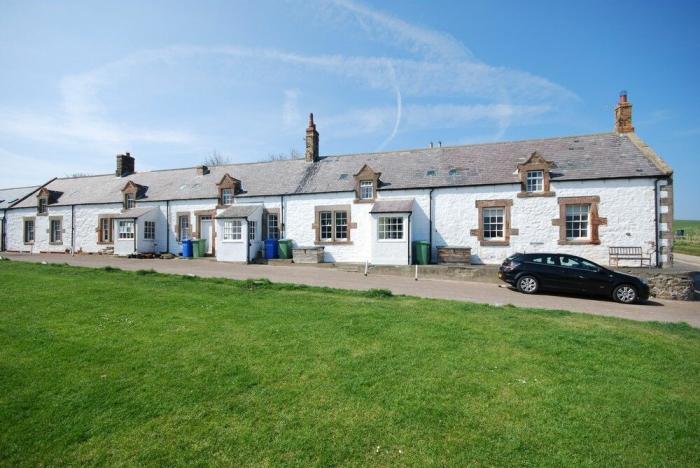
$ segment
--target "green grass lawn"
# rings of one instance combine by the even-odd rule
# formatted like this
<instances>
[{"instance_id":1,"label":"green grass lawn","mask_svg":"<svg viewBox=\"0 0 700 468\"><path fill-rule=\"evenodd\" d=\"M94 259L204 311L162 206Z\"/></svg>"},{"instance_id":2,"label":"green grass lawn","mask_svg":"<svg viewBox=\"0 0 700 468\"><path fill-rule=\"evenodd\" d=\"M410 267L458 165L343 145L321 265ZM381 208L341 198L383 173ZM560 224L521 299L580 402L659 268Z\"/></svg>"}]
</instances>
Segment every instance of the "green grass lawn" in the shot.
<instances>
[{"instance_id":1,"label":"green grass lawn","mask_svg":"<svg viewBox=\"0 0 700 468\"><path fill-rule=\"evenodd\" d=\"M682 240L678 239L674 241L673 251L679 253L700 256L700 220L674 220L673 227L674 232L678 229L684 229L688 240Z\"/></svg>"},{"instance_id":2,"label":"green grass lawn","mask_svg":"<svg viewBox=\"0 0 700 468\"><path fill-rule=\"evenodd\" d=\"M32 264L0 261L0 281L3 293L0 303L0 464L7 466L107 464L150 465L442 465L569 465L700 465L700 331L684 325L662 325L569 313L502 307L305 287Z\"/></svg>"}]
</instances>

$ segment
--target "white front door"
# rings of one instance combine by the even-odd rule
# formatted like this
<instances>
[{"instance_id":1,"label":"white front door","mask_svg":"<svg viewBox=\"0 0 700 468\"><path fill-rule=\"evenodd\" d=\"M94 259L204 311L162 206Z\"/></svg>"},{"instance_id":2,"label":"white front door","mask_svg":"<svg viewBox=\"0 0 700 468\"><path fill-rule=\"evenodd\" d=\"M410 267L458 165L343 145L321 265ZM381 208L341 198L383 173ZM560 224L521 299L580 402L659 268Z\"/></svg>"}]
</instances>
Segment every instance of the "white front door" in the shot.
<instances>
[{"instance_id":1,"label":"white front door","mask_svg":"<svg viewBox=\"0 0 700 468\"><path fill-rule=\"evenodd\" d=\"M207 254L211 254L213 252L212 247L213 249L212 242L213 242L212 235L212 220L211 216L202 216L200 220L200 239L206 239L207 245Z\"/></svg>"}]
</instances>

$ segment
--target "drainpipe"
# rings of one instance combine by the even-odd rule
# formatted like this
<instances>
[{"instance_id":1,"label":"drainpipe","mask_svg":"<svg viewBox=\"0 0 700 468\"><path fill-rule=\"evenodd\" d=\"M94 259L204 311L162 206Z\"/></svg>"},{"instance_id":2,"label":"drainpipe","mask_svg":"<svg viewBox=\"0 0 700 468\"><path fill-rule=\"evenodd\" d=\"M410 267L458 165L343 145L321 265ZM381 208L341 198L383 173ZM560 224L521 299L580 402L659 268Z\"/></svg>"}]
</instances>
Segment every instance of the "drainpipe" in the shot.
<instances>
[{"instance_id":1,"label":"drainpipe","mask_svg":"<svg viewBox=\"0 0 700 468\"><path fill-rule=\"evenodd\" d=\"M71 205L71 256L74 256L75 250L75 226L74 217L75 209L75 205Z\"/></svg>"},{"instance_id":2,"label":"drainpipe","mask_svg":"<svg viewBox=\"0 0 700 468\"><path fill-rule=\"evenodd\" d=\"M432 196L434 188L431 188L429 192L429 249L430 255L429 260L432 264L432 252L433 244L432 240L433 236L433 223L432 219L433 213L433 200Z\"/></svg>"},{"instance_id":3,"label":"drainpipe","mask_svg":"<svg viewBox=\"0 0 700 468\"><path fill-rule=\"evenodd\" d=\"M6 247L6 214L7 210L3 208L3 217L1 223L2 235L0 238L0 251L5 251Z\"/></svg>"},{"instance_id":4,"label":"drainpipe","mask_svg":"<svg viewBox=\"0 0 700 468\"><path fill-rule=\"evenodd\" d=\"M166 200L166 250L169 254L170 252L169 248L170 242L169 243L170 238L170 227L171 229L170 222L170 200Z\"/></svg>"},{"instance_id":5,"label":"drainpipe","mask_svg":"<svg viewBox=\"0 0 700 468\"><path fill-rule=\"evenodd\" d=\"M660 257L660 250L661 246L660 231L659 206L660 202L658 185L661 179L656 179L654 186L654 196L655 218L655 237L656 247L655 251L656 261L656 266L659 267Z\"/></svg>"},{"instance_id":6,"label":"drainpipe","mask_svg":"<svg viewBox=\"0 0 700 468\"><path fill-rule=\"evenodd\" d=\"M248 218L245 218L246 226L246 244L245 242L246 248L246 264L250 264L250 249L251 245L249 229L250 229L250 226Z\"/></svg>"},{"instance_id":7,"label":"drainpipe","mask_svg":"<svg viewBox=\"0 0 700 468\"><path fill-rule=\"evenodd\" d=\"M407 225L408 223L407 234L408 254L409 266L412 262L412 258L411 251L412 253L411 244L412 244L411 237L411 217L412 213L408 213L408 220Z\"/></svg>"},{"instance_id":8,"label":"drainpipe","mask_svg":"<svg viewBox=\"0 0 700 468\"><path fill-rule=\"evenodd\" d=\"M280 224L281 222L280 231L280 239L284 239L286 236L286 226L285 213L284 204L285 198L283 194L280 198Z\"/></svg>"},{"instance_id":9,"label":"drainpipe","mask_svg":"<svg viewBox=\"0 0 700 468\"><path fill-rule=\"evenodd\" d=\"M134 246L134 254L138 253L137 244L138 232L137 225L138 227L138 222L137 218L133 218L134 236L134 242L133 240Z\"/></svg>"}]
</instances>

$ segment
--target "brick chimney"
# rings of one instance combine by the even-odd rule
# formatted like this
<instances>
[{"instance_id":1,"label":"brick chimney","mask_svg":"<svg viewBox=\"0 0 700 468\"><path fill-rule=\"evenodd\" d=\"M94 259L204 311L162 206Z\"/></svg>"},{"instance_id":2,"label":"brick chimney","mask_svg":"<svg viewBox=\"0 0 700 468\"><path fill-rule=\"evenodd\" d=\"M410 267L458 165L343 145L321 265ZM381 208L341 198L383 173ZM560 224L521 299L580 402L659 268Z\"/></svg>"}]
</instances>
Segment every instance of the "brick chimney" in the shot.
<instances>
[{"instance_id":1,"label":"brick chimney","mask_svg":"<svg viewBox=\"0 0 700 468\"><path fill-rule=\"evenodd\" d=\"M305 158L306 162L317 162L319 158L319 135L316 129L313 119L313 113L310 113L309 118L309 124L306 130L306 145Z\"/></svg>"},{"instance_id":2,"label":"brick chimney","mask_svg":"<svg viewBox=\"0 0 700 468\"><path fill-rule=\"evenodd\" d=\"M135 160L128 152L124 154L118 154L116 157L116 171L115 173L117 177L125 177L130 175L135 172Z\"/></svg>"},{"instance_id":3,"label":"brick chimney","mask_svg":"<svg viewBox=\"0 0 700 468\"><path fill-rule=\"evenodd\" d=\"M615 131L621 134L634 132L635 130L632 124L632 104L628 102L627 93L626 91L621 91L618 104L615 108Z\"/></svg>"}]
</instances>

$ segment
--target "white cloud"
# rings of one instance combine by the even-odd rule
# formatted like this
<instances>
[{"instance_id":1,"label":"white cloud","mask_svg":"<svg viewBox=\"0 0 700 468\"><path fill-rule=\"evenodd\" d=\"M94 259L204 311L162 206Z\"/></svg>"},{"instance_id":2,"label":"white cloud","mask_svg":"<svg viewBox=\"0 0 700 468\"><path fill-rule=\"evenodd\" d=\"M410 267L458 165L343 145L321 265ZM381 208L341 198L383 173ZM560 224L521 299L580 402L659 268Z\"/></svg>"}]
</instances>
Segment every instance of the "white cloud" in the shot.
<instances>
[{"instance_id":1,"label":"white cloud","mask_svg":"<svg viewBox=\"0 0 700 468\"><path fill-rule=\"evenodd\" d=\"M351 104L318 122L327 141L371 134L378 143L377 149L384 149L399 133L434 128L465 128L465 140L469 124L486 123L493 129L489 139L500 139L511 125L556 110L563 102L578 99L572 92L542 77L523 71L490 65L478 60L466 46L450 35L412 24L390 15L349 0L332 0L324 6L342 17L343 27L357 28L371 40L404 50L400 57L383 55L353 56L332 53L311 55L271 48L257 48L232 45L210 46L181 45L140 51L85 72L63 77L59 84L61 104L59 111L0 109L0 133L30 140L68 146L96 148L109 154L129 149L136 143L171 144L194 148L209 144L195 131L198 115L189 115L188 129L136 126L127 118L109 117L111 108L101 100L105 92L120 85L138 88L143 70L155 71L155 80L165 82L169 77L163 70L175 63L185 64L204 59L216 61L233 60L243 63L246 73L272 80L265 72L271 66L280 71L278 87L284 98L276 109L256 109L256 119L270 117L268 121L281 121L287 133L295 129L302 133L306 112L300 110L301 90L283 80L288 73L300 71L310 76L335 79L340 93L372 91L385 92L394 105L367 106L360 103ZM241 140L265 141L248 134L237 137ZM313 100L324 102L324 96L304 97ZM269 126L261 125L256 131L269 132ZM427 101L446 102L451 104L423 104Z\"/></svg>"}]
</instances>

